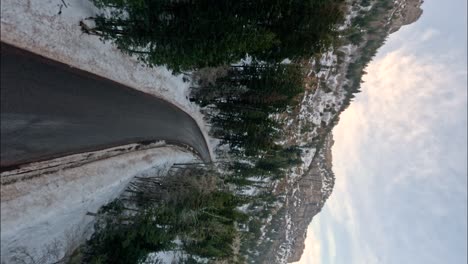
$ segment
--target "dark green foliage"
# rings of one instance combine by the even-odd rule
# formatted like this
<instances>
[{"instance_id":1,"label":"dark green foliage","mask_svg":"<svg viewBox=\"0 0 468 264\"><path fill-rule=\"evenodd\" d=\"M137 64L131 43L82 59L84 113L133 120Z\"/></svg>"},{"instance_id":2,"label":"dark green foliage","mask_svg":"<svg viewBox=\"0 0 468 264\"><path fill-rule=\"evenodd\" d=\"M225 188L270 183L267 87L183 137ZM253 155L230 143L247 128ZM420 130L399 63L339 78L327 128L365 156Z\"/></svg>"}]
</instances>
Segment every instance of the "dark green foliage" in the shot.
<instances>
[{"instance_id":1,"label":"dark green foliage","mask_svg":"<svg viewBox=\"0 0 468 264\"><path fill-rule=\"evenodd\" d=\"M392 6L392 2L388 0L376 2L371 11L370 11L365 15L356 17L353 21L353 25L369 28L364 33L360 33L360 37L353 36L354 32L350 37L350 41L356 40L355 37L361 39L367 34L367 38L372 37L366 41L361 53L361 56L354 61L349 67L346 76L351 81L352 85L347 88L351 95L345 105L349 104L349 100L353 97L352 93L359 92L362 77L365 73L364 69L375 55L379 47L383 44L388 33L386 27L380 26L383 24L387 25L386 21L381 21L382 17ZM371 24L375 24L375 26L370 26Z\"/></svg>"},{"instance_id":2,"label":"dark green foliage","mask_svg":"<svg viewBox=\"0 0 468 264\"><path fill-rule=\"evenodd\" d=\"M91 263L138 263L144 260L148 253L156 251L169 249L172 246L171 241L175 238L163 228L155 227L155 222L165 221L165 212L145 211L139 213L131 217L125 215L120 211L112 211L105 216L102 222L98 222L95 228L96 231L90 240L88 246L89 251L86 260Z\"/></svg>"},{"instance_id":3,"label":"dark green foliage","mask_svg":"<svg viewBox=\"0 0 468 264\"><path fill-rule=\"evenodd\" d=\"M90 32L99 35L104 39L114 41L120 49L131 54L135 54L149 65L167 65L174 70L180 70L227 64L238 61L249 54L260 60L277 61L285 58L296 59L307 57L329 45L334 37L333 26L342 19L341 0L315 0L311 1L297 0L292 1L270 0L201 0L183 1L161 0L92 0L96 6L103 8L111 8L112 12L100 14L93 18L96 25Z\"/></svg>"},{"instance_id":4,"label":"dark green foliage","mask_svg":"<svg viewBox=\"0 0 468 264\"><path fill-rule=\"evenodd\" d=\"M386 15L393 6L393 1L389 0L383 0L381 1L376 1L370 11L363 15L356 17L352 22L354 27L350 32L348 37L351 42L363 39L367 39L364 43L362 48L361 55L353 62L349 66L345 77L350 80L350 85L345 85L344 88L349 92L343 103L342 110L346 108L354 97L356 93L360 92L360 86L362 81L362 77L365 73L364 69L375 55L379 47L383 45L388 34L389 26ZM364 32L361 32L359 37L354 35L356 27L361 27L365 29ZM368 1L364 1L365 4Z\"/></svg>"},{"instance_id":5,"label":"dark green foliage","mask_svg":"<svg viewBox=\"0 0 468 264\"><path fill-rule=\"evenodd\" d=\"M286 1L276 0L277 8L272 10L268 17L273 19L265 26L276 35L279 41L270 51L266 51L264 56L259 56L260 59L265 59L272 58L278 60L286 58L295 59L308 58L327 47L331 44L335 36L333 29L336 24L341 22L343 14L341 9L343 1L335 0L319 0L303 1L299 0L291 1ZM266 8L272 4L267 1L261 8Z\"/></svg>"},{"instance_id":6,"label":"dark green foliage","mask_svg":"<svg viewBox=\"0 0 468 264\"><path fill-rule=\"evenodd\" d=\"M215 172L194 168L189 168L165 178L145 179L136 180L127 190L133 196L125 197L126 203L117 200L103 207L100 211L99 221L95 224L95 232L86 246L85 262L94 263L142 263L149 253L165 250L177 249L173 242L177 237L183 245L179 248L188 254L211 259L225 259L233 256L232 242L238 234L235 224L243 222L247 220L246 216L235 208L244 201L237 197L230 191L219 188L220 178ZM125 208L126 204L139 204L138 209ZM140 200L145 198L146 202Z\"/></svg>"},{"instance_id":7,"label":"dark green foliage","mask_svg":"<svg viewBox=\"0 0 468 264\"><path fill-rule=\"evenodd\" d=\"M250 234L251 232L254 237L259 237L261 235L261 231L260 228L262 227L262 223L257 219L255 218L250 221L248 226Z\"/></svg>"},{"instance_id":8,"label":"dark green foliage","mask_svg":"<svg viewBox=\"0 0 468 264\"><path fill-rule=\"evenodd\" d=\"M243 177L257 176L260 177L271 177L275 178L284 174L284 169L292 167L292 166L301 164L300 153L301 155L301 150L295 147L283 148L277 147L276 149L272 149L267 152L262 158L257 159L254 165L239 167L236 172L236 175Z\"/></svg>"},{"instance_id":9,"label":"dark green foliage","mask_svg":"<svg viewBox=\"0 0 468 264\"><path fill-rule=\"evenodd\" d=\"M346 35L347 39L354 45L359 45L363 40L363 35L364 35L360 30L359 28L353 27L354 28L349 29Z\"/></svg>"},{"instance_id":10,"label":"dark green foliage","mask_svg":"<svg viewBox=\"0 0 468 264\"><path fill-rule=\"evenodd\" d=\"M294 102L294 98L303 91L303 77L302 68L292 64L287 65L281 64L265 64L251 63L253 64L232 67L226 76L219 78L215 84L204 87L199 87L193 95L202 106L213 105L220 113L208 115L213 126L213 133L215 137L219 138L225 143L229 144L232 152L236 154L244 154L252 157L264 152L279 148L274 142L279 136L281 125L270 118L270 114L281 112Z\"/></svg>"},{"instance_id":11,"label":"dark green foliage","mask_svg":"<svg viewBox=\"0 0 468 264\"><path fill-rule=\"evenodd\" d=\"M371 0L361 0L360 6L361 5L363 7L367 7L371 4Z\"/></svg>"}]
</instances>

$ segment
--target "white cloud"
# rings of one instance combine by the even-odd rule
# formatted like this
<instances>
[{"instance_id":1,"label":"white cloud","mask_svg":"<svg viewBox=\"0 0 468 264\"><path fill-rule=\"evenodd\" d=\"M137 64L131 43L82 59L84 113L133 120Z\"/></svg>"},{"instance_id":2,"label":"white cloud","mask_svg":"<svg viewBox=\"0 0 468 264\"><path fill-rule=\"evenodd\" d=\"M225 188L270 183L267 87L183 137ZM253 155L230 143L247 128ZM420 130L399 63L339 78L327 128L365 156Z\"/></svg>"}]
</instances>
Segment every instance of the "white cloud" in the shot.
<instances>
[{"instance_id":1,"label":"white cloud","mask_svg":"<svg viewBox=\"0 0 468 264\"><path fill-rule=\"evenodd\" d=\"M326 232L328 240L328 247L331 263L336 263L336 257L337 255L335 238L334 233L331 226L329 224L327 227L327 232Z\"/></svg>"},{"instance_id":2,"label":"white cloud","mask_svg":"<svg viewBox=\"0 0 468 264\"><path fill-rule=\"evenodd\" d=\"M422 34L421 39L423 41L427 41L433 38L434 37L438 36L441 33L437 30L432 28L428 28L430 29L426 29Z\"/></svg>"},{"instance_id":3,"label":"white cloud","mask_svg":"<svg viewBox=\"0 0 468 264\"><path fill-rule=\"evenodd\" d=\"M368 67L368 71L373 73L365 77L368 102L362 106L366 110L365 114L371 124L374 131L367 131L388 140L381 142L382 146L389 150L402 145L412 145L413 150L418 150L417 158L410 158L411 163L407 164L409 174L401 173L394 177L394 183L401 182L403 177L429 177L440 168L436 165L437 159L441 154L441 144L432 131L444 123L451 124L459 122L460 116L457 112L466 105L466 89L458 83L454 82L454 76L452 67L430 57L421 58L410 55L403 50L398 50L388 54L384 58L373 63Z\"/></svg>"},{"instance_id":4,"label":"white cloud","mask_svg":"<svg viewBox=\"0 0 468 264\"><path fill-rule=\"evenodd\" d=\"M330 263L340 263L340 252L349 248L354 258L347 263L393 263L404 256L414 261L418 260L428 263L436 263L442 260L439 256L449 256L448 245L443 243L446 235L433 232L443 219L466 207L466 203L452 203L466 196L466 190L460 188L460 182L466 184L466 166L461 165L459 156L466 157L466 150L455 145L456 149L447 148L448 141L459 140L466 145L466 139L450 138L451 129L466 130L466 110L466 66L460 70L460 65L448 63L444 55L415 56L408 52L409 48L401 48L377 59L369 65L363 88L366 92L360 95L342 115L339 124L334 130L335 144L333 152L336 179L334 191L324 210L329 211L329 219L322 219L322 226L315 219L312 224L313 234L309 230L308 245L313 244L313 249L309 246L307 250L314 250L313 261L309 257L305 263L317 263L320 255L317 251L328 252ZM339 236L327 222L335 222L335 226L344 226L350 240L348 245L341 244ZM452 177L446 173L449 166L452 171L465 174ZM457 217L452 224L466 230ZM317 241L325 232L327 238ZM435 32L428 31L426 38ZM444 163L443 159L452 160Z\"/></svg>"}]
</instances>

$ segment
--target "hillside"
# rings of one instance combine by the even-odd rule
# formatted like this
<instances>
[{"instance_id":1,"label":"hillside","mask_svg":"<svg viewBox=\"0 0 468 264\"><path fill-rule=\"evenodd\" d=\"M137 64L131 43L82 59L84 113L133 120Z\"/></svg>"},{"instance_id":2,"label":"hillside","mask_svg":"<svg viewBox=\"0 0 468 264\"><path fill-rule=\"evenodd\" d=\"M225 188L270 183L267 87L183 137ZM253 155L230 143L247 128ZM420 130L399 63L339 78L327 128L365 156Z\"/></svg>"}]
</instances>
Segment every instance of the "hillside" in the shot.
<instances>
[{"instance_id":1,"label":"hillside","mask_svg":"<svg viewBox=\"0 0 468 264\"><path fill-rule=\"evenodd\" d=\"M364 69L388 35L417 20L422 13L420 0L409 0L392 2L364 1L347 1L348 10L345 23L339 28L342 33L342 45L334 47L314 60L308 62L312 69L310 76L315 79L315 84L306 91L299 107L286 116L280 116L286 125L287 143L299 143L309 155L303 155L303 165L292 170L288 177L284 179L282 183L277 184L276 192L281 193L282 203L271 218L265 224L265 234L259 244L260 251L252 259L252 263L282 263L298 261L303 253L307 227L315 215L319 213L332 192L335 178L332 169L332 159L331 150L333 143L332 130L339 120L339 115L350 103L354 93L359 91L361 77L365 73ZM360 33L359 39L355 36L356 31Z\"/></svg>"}]
</instances>

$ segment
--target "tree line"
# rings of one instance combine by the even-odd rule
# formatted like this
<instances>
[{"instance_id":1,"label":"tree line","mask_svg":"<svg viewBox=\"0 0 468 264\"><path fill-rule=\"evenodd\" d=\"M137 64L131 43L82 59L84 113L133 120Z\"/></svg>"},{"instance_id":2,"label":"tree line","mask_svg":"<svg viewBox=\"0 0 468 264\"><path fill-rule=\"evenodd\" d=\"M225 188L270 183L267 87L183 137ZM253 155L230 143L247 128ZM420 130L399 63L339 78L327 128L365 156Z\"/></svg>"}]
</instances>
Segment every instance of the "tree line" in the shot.
<instances>
[{"instance_id":1,"label":"tree line","mask_svg":"<svg viewBox=\"0 0 468 264\"><path fill-rule=\"evenodd\" d=\"M106 11L91 18L95 23L95 27L83 29L88 33L95 34L106 40L111 40L124 52L135 55L149 65L166 65L176 71L229 64L240 60L248 54L258 60L273 62L285 59L298 60L309 57L330 44L335 36L334 26L342 19L343 13L342 6L343 0L314 0L310 1L300 0L285 1L281 0L188 0L184 1L164 0L91 0L94 4Z\"/></svg>"},{"instance_id":2,"label":"tree line","mask_svg":"<svg viewBox=\"0 0 468 264\"><path fill-rule=\"evenodd\" d=\"M171 169L168 175L158 174L147 177L136 178L127 188L122 196L101 208L97 215L97 220L94 227L95 231L91 237L82 248L83 254L83 263L141 263L148 260L157 263L157 259L149 259L149 253L172 250L184 252L184 256L179 260L185 263L197 263L196 258L204 258L210 261L231 259L236 254L232 246L234 239L240 235L236 225L247 220L247 216L235 208L245 202L241 197L237 197L225 187L222 178L218 173L208 167L186 166L182 168Z\"/></svg>"}]
</instances>

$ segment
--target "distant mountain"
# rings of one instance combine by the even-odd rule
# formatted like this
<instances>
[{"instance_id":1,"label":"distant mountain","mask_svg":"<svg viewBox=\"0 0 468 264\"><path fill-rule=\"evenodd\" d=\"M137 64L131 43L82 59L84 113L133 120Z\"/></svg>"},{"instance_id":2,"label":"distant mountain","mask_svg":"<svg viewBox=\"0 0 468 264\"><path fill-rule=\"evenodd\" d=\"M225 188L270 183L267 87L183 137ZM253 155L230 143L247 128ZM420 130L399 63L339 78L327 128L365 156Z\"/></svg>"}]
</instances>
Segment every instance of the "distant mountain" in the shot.
<instances>
[{"instance_id":1,"label":"distant mountain","mask_svg":"<svg viewBox=\"0 0 468 264\"><path fill-rule=\"evenodd\" d=\"M272 192L278 196L278 202L271 216L262 224L262 235L257 248L247 259L249 263L285 263L298 261L303 253L307 228L315 215L319 213L333 190L335 178L332 168L332 160L331 149L333 144L332 129L338 122L340 113L345 110L360 87L361 80L365 68L377 51L383 44L388 35L417 20L422 15L421 0L371 1L362 0L360 1L347 1L347 13L345 21L339 28L341 37L340 44L308 62L304 62L304 67L311 67L309 77L314 85L307 88L299 107L286 115L280 115L276 118L286 124L286 144L296 144L302 147L304 164L290 171L289 176L272 185Z\"/></svg>"}]
</instances>

